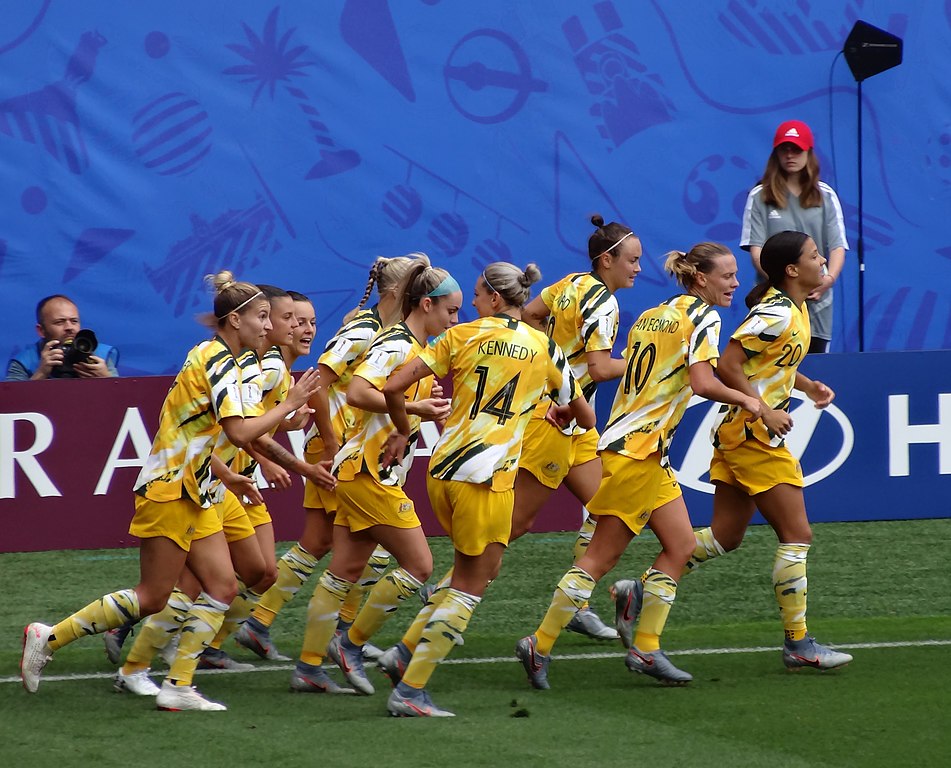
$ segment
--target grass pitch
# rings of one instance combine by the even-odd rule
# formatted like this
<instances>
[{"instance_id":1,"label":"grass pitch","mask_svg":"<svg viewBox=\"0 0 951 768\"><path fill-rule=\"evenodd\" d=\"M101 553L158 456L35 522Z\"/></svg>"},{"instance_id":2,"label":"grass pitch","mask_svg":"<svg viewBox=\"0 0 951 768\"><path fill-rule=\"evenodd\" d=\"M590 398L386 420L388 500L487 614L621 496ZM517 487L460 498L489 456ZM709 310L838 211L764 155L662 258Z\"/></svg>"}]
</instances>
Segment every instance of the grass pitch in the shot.
<instances>
[{"instance_id":1,"label":"grass pitch","mask_svg":"<svg viewBox=\"0 0 951 768\"><path fill-rule=\"evenodd\" d=\"M951 536L951 520L816 525L809 571L809 630L825 643L850 649L856 660L844 670L786 673L780 659L781 630L769 580L775 540L769 528L754 526L742 548L684 579L664 636L665 649L695 678L689 687L670 689L626 672L621 648L565 633L555 647L550 692L531 691L512 653L515 641L535 628L570 557L572 534L534 534L515 543L469 627L465 642L435 674L429 687L436 701L458 715L445 721L391 719L385 716L386 678L374 672L378 691L373 697L336 697L288 693L289 663L261 663L254 673L199 673L195 681L206 695L229 704L227 713L161 713L147 700L113 694L100 638L84 639L57 653L36 696L23 692L17 674L22 627L31 620L55 621L101 594L136 582L139 564L134 549L0 555L0 578L6 589L0 621L0 758L5 765L56 758L99 765L224 766L294 763L325 766L539 766L596 764L770 766L945 766L951 747L945 712L951 673L951 602L941 543ZM596 591L591 604L608 621L614 614L606 589L614 578L639 576L657 551L657 540L645 533ZM287 655L298 652L312 581L278 619L272 634ZM416 603L404 607L375 639L382 647L398 639ZM431 539L439 573L448 567L452 554L445 538ZM244 661L254 658L229 642L225 649Z\"/></svg>"}]
</instances>

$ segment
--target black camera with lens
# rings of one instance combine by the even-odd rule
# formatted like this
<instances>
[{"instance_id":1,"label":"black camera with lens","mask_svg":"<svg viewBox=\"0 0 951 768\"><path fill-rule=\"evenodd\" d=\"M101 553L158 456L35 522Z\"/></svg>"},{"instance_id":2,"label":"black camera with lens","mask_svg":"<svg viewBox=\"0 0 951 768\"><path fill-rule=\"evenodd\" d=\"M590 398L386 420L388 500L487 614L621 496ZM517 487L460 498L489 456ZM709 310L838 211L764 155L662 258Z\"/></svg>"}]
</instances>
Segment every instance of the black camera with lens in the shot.
<instances>
[{"instance_id":1,"label":"black camera with lens","mask_svg":"<svg viewBox=\"0 0 951 768\"><path fill-rule=\"evenodd\" d=\"M64 339L59 346L63 351L63 363L51 372L51 378L76 378L80 375L75 371L74 365L89 362L90 356L96 349L98 345L97 337L92 330L82 329L71 339Z\"/></svg>"}]
</instances>

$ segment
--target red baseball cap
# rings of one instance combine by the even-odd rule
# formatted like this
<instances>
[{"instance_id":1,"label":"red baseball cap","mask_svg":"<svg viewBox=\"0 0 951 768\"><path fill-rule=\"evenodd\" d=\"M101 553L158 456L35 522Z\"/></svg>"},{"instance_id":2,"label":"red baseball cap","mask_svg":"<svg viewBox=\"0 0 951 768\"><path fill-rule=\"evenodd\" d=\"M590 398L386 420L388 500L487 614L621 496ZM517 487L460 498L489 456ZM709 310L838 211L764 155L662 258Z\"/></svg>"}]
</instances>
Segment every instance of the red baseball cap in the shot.
<instances>
[{"instance_id":1,"label":"red baseball cap","mask_svg":"<svg viewBox=\"0 0 951 768\"><path fill-rule=\"evenodd\" d=\"M804 122L792 120L784 122L777 128L774 139L774 148L784 143L791 143L805 151L812 149L814 145L813 135L811 129Z\"/></svg>"}]
</instances>

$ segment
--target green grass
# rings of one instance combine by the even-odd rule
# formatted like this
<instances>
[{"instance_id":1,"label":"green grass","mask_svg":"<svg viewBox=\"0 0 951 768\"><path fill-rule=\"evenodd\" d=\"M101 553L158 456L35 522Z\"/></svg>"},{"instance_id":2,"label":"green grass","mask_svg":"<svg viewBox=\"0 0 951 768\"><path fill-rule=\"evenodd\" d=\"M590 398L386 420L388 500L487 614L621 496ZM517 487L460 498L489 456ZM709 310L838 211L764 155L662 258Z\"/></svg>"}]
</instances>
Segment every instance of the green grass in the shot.
<instances>
[{"instance_id":1,"label":"green grass","mask_svg":"<svg viewBox=\"0 0 951 768\"><path fill-rule=\"evenodd\" d=\"M781 633L769 577L775 541L769 528L754 527L740 551L707 566L684 581L664 637L665 646L696 679L688 688L667 689L625 671L621 649L565 633L555 648L550 692L531 691L512 656L514 641L537 626L556 583L569 563L572 535L539 533L515 542L452 660L502 659L440 667L430 683L435 700L459 716L443 722L385 718L386 679L372 672L379 689L374 697L330 697L288 694L289 664L261 665L266 670L247 674L203 674L195 679L205 693L228 704L229 712L219 714L158 713L148 700L113 695L109 679L45 680L37 696L29 696L15 683L22 626L32 620L55 621L100 594L137 581L137 552L121 550L0 555L0 579L7 589L0 625L0 758L5 766L55 756L102 765L238 765L285 760L307 765L467 766L592 764L772 766L848 766L945 765L951 742L943 716L951 677L951 645L860 648L849 668L828 673L785 673L778 649ZM810 630L826 643L910 643L951 639L951 601L941 543L951 537L951 520L817 525L810 560ZM59 651L46 675L104 675L111 671L96 637ZM285 653L298 651L310 586L281 615L272 635ZM613 576L639 576L658 548L648 533L633 544ZM395 617L376 640L382 646L396 640L417 606L413 603ZM452 554L445 539L432 539L438 574L448 566ZM600 586L591 602L604 618L614 616L606 588ZM768 652L698 653L698 649L775 647ZM237 658L250 656L228 644Z\"/></svg>"}]
</instances>

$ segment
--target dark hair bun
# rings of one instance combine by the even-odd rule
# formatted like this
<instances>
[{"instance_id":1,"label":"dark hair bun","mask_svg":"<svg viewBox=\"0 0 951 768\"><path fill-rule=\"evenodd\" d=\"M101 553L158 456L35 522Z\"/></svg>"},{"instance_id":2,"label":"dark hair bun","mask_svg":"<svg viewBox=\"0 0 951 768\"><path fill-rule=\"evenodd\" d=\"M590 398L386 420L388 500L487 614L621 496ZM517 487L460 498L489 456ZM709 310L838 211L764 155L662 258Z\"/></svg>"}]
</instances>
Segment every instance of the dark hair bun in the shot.
<instances>
[{"instance_id":1,"label":"dark hair bun","mask_svg":"<svg viewBox=\"0 0 951 768\"><path fill-rule=\"evenodd\" d=\"M599 214L596 213L591 216L590 220L593 225L598 228L603 227L605 223L603 217Z\"/></svg>"}]
</instances>

